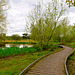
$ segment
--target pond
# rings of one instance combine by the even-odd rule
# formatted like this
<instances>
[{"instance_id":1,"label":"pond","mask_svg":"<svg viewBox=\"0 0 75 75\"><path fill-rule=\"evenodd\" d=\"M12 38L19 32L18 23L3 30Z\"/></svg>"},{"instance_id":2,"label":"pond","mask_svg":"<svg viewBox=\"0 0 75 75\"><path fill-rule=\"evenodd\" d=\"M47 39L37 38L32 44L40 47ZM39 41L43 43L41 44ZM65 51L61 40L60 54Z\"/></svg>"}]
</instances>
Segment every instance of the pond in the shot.
<instances>
[{"instance_id":1,"label":"pond","mask_svg":"<svg viewBox=\"0 0 75 75\"><path fill-rule=\"evenodd\" d=\"M4 48L5 47L17 47L21 48L26 47L32 47L34 45L32 44L4 44L6 45L2 47Z\"/></svg>"}]
</instances>

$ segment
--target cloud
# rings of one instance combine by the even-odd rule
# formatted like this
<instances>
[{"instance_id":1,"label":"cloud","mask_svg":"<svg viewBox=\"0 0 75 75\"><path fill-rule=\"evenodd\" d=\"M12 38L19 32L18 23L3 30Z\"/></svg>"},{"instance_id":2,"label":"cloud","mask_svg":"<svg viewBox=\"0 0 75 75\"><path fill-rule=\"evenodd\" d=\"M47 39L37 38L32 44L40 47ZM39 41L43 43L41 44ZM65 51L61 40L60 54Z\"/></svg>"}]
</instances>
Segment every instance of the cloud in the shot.
<instances>
[{"instance_id":1,"label":"cloud","mask_svg":"<svg viewBox=\"0 0 75 75\"><path fill-rule=\"evenodd\" d=\"M75 7L70 7L69 9L69 13L70 23L73 24L75 23Z\"/></svg>"},{"instance_id":2,"label":"cloud","mask_svg":"<svg viewBox=\"0 0 75 75\"><path fill-rule=\"evenodd\" d=\"M34 3L35 5L36 0L10 0L10 2L9 2L11 6L11 8L6 12L8 13L7 18L9 23L7 27L8 31L7 30L7 35L10 34L11 35L13 33L18 32L22 31L20 32L24 32L25 26L25 22L26 24L25 20L27 16L28 13L30 13L28 12L32 10Z\"/></svg>"}]
</instances>

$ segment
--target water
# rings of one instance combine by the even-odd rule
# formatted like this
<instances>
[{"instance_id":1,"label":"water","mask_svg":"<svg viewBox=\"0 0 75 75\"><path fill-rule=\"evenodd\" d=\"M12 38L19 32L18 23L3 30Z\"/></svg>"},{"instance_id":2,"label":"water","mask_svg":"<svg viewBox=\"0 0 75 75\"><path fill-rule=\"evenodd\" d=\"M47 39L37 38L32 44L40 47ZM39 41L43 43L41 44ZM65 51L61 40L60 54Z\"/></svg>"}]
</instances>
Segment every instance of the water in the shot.
<instances>
[{"instance_id":1,"label":"water","mask_svg":"<svg viewBox=\"0 0 75 75\"><path fill-rule=\"evenodd\" d=\"M32 44L5 44L5 47L17 47L21 48L26 47L32 47L34 45Z\"/></svg>"}]
</instances>

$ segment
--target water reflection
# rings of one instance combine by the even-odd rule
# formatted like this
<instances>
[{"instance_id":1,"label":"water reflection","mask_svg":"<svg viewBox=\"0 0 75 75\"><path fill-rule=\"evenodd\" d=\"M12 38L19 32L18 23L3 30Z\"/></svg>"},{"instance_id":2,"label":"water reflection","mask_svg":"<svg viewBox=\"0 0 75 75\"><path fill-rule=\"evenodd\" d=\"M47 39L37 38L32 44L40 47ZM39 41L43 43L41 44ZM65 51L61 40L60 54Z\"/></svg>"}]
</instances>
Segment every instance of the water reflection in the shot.
<instances>
[{"instance_id":1,"label":"water reflection","mask_svg":"<svg viewBox=\"0 0 75 75\"><path fill-rule=\"evenodd\" d=\"M17 47L21 48L26 47L32 47L34 45L28 44L5 44L5 47Z\"/></svg>"}]
</instances>

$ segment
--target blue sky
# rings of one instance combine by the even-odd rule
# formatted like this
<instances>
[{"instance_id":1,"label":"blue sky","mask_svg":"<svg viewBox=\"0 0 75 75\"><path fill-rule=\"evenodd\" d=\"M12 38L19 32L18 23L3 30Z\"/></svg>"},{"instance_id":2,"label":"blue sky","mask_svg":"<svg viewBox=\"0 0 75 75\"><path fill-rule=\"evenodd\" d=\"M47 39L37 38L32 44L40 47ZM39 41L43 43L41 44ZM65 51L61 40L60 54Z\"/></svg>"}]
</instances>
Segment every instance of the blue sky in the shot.
<instances>
[{"instance_id":1,"label":"blue sky","mask_svg":"<svg viewBox=\"0 0 75 75\"><path fill-rule=\"evenodd\" d=\"M27 14L33 9L33 5L38 1L41 1L39 0L10 0L10 2L9 2L11 7L10 8L7 12L8 13L7 17L8 21L7 30L7 35L17 34L22 35L24 32L26 23L25 19L27 18ZM73 24L75 20L75 7L70 7L72 8L68 8L69 12L68 17L69 15L70 21L70 23Z\"/></svg>"}]
</instances>

